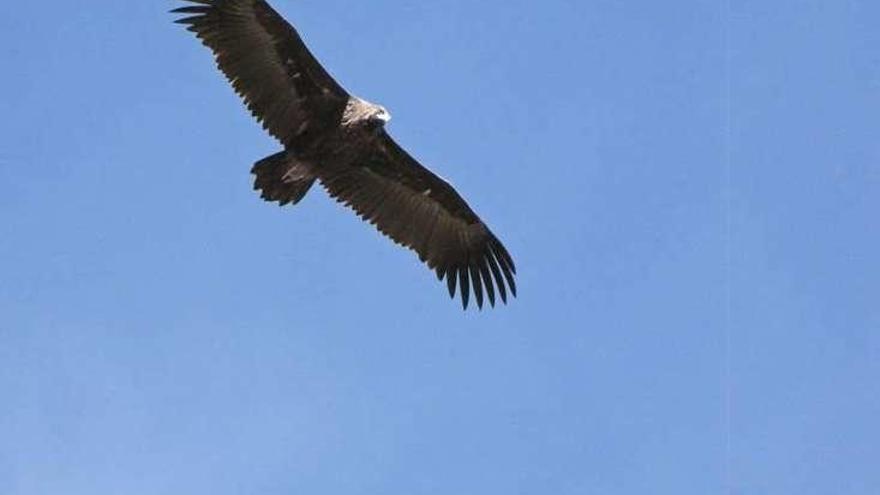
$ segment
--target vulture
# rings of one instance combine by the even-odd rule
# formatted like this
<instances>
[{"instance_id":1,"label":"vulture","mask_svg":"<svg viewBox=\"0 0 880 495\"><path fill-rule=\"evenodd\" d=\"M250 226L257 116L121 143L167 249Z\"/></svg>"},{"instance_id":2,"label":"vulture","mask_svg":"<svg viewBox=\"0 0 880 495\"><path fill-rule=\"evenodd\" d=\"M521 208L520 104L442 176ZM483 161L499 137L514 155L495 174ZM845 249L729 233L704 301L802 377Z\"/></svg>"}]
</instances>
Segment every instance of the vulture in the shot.
<instances>
[{"instance_id":1,"label":"vulture","mask_svg":"<svg viewBox=\"0 0 880 495\"><path fill-rule=\"evenodd\" d=\"M335 200L345 205L396 243L414 251L442 282L445 278L450 297L454 299L458 287L463 309L467 309L471 293L480 310L486 298L494 308L497 297L506 304L509 295L516 297L515 264L505 247L451 185L427 169L396 143L384 127L391 117L385 108L349 94L317 61L294 28L263 0L181 0L189 3L170 12L184 15L176 19L212 51L218 67L255 118L284 148L253 164L254 187L265 201L296 205L317 180Z\"/></svg>"}]
</instances>

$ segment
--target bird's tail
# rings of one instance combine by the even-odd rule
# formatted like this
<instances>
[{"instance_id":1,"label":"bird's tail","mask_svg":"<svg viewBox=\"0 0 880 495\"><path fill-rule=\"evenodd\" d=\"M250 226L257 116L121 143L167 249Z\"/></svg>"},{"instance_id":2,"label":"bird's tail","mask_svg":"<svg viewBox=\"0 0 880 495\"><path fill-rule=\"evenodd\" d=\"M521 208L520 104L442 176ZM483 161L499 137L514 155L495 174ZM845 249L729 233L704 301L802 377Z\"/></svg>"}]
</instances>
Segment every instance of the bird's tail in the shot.
<instances>
[{"instance_id":1,"label":"bird's tail","mask_svg":"<svg viewBox=\"0 0 880 495\"><path fill-rule=\"evenodd\" d=\"M282 206L289 203L296 204L304 197L314 182L316 178L305 164L297 161L284 150L256 162L251 171L255 175L254 190L261 190L261 197L267 201L277 201Z\"/></svg>"}]
</instances>

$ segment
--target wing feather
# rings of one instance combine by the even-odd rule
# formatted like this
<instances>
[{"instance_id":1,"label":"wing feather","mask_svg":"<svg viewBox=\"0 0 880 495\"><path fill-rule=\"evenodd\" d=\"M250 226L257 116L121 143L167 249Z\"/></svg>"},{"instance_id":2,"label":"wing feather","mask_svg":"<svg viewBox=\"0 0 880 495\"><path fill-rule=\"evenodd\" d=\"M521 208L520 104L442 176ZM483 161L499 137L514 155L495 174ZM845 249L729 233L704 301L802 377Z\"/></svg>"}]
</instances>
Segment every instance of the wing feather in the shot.
<instances>
[{"instance_id":1,"label":"wing feather","mask_svg":"<svg viewBox=\"0 0 880 495\"><path fill-rule=\"evenodd\" d=\"M374 145L357 160L354 166L330 167L316 167L316 174L331 196L350 208L395 242L411 249L435 272L439 280L446 279L450 297L454 298L457 288L464 308L468 305L472 294L477 306L481 308L486 300L494 307L497 294L505 304L509 293L516 296L513 261L501 243L454 189L442 179L425 168L397 145L387 133L381 132Z\"/></svg>"},{"instance_id":2,"label":"wing feather","mask_svg":"<svg viewBox=\"0 0 880 495\"><path fill-rule=\"evenodd\" d=\"M295 29L263 0L183 0L198 5L188 5L171 11L186 16L175 21L186 26L214 53L217 64L250 111L270 134L287 146L295 147L337 124L349 95L326 71L312 55Z\"/></svg>"}]
</instances>

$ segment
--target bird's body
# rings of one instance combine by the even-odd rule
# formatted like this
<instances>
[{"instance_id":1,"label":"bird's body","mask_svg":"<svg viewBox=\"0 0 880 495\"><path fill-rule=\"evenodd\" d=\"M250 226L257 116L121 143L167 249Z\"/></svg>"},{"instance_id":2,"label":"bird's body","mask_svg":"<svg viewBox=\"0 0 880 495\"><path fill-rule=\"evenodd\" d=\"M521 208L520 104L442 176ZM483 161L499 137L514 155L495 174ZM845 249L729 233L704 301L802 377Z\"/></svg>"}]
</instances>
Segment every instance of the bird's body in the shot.
<instances>
[{"instance_id":1,"label":"bird's body","mask_svg":"<svg viewBox=\"0 0 880 495\"><path fill-rule=\"evenodd\" d=\"M391 118L383 107L373 104L354 96L350 96L343 111L338 117L332 115L330 121L337 123L306 139L301 137L296 144L255 164L252 171L256 176L255 188L262 191L262 197L268 201L276 201L280 204L296 203L304 196L315 180L323 176L329 178L357 165L358 159L378 145L383 124ZM301 136L305 135L309 127L304 122L299 130Z\"/></svg>"},{"instance_id":2,"label":"bird's body","mask_svg":"<svg viewBox=\"0 0 880 495\"><path fill-rule=\"evenodd\" d=\"M384 107L367 102L357 97L351 96L336 126L315 138L310 144L300 148L287 148L296 155L313 163L318 170L325 163L341 167L354 166L360 157L379 144L384 124L391 118Z\"/></svg>"},{"instance_id":3,"label":"bird's body","mask_svg":"<svg viewBox=\"0 0 880 495\"><path fill-rule=\"evenodd\" d=\"M514 263L503 246L461 197L448 183L423 167L390 138L383 125L391 118L385 108L349 94L316 61L292 26L282 19L264 0L184 0L197 5L174 9L176 13L194 14L176 21L185 24L214 52L218 66L264 128L284 146L284 150L258 161L252 168L256 188L264 199L282 204L297 204L318 180L332 196L349 207L396 242L416 251L441 280L446 278L451 297L458 285L465 309L472 289L478 306L482 307L484 294L494 306L496 290L505 303L508 291L515 296Z\"/></svg>"}]
</instances>

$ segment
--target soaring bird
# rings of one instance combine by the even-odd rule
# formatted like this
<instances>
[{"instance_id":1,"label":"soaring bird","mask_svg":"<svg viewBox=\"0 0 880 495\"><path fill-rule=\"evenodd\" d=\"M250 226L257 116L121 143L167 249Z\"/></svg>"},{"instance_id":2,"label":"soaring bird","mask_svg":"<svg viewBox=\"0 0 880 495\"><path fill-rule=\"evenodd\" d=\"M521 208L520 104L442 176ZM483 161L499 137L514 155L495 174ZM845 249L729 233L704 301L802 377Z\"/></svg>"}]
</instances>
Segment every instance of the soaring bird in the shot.
<instances>
[{"instance_id":1,"label":"soaring bird","mask_svg":"<svg viewBox=\"0 0 880 495\"><path fill-rule=\"evenodd\" d=\"M282 205L299 203L316 180L335 198L397 243L411 249L442 281L445 277L450 297L454 298L458 286L463 309L467 309L471 288L478 307L483 308L484 295L493 307L497 296L506 304L507 294L516 295L514 262L501 242L451 185L427 169L397 144L384 128L391 116L385 108L349 94L317 61L294 28L263 0L182 0L192 4L171 11L185 16L174 21L187 26L213 53L218 67L264 129L281 143L283 150L256 162L250 172L255 175L254 189L260 191L262 199Z\"/></svg>"}]
</instances>

